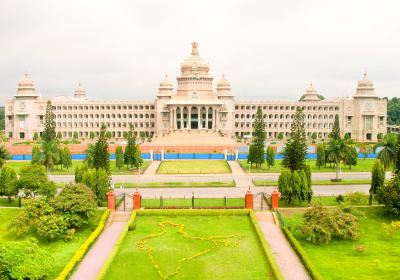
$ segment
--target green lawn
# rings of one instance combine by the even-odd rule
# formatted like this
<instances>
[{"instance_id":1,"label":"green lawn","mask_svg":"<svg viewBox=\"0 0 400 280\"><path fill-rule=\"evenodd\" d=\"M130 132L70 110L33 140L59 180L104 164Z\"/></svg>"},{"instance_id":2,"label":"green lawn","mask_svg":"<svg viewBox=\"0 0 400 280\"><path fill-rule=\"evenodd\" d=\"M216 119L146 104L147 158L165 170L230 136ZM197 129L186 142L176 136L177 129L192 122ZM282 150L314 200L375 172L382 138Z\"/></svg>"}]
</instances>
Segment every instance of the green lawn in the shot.
<instances>
[{"instance_id":1,"label":"green lawn","mask_svg":"<svg viewBox=\"0 0 400 280\"><path fill-rule=\"evenodd\" d=\"M51 173L53 175L74 175L75 170L76 166L78 166L82 165L83 161L76 160L72 161L72 165L73 166L68 169L58 169L56 166L54 169ZM128 170L130 169L125 166L123 168L119 169L115 166L115 160L111 160L110 163L112 174L117 175L127 175L136 174L138 171L138 169ZM30 161L10 161L8 162L7 163L7 167L8 166L15 169L18 174L20 169L20 168L26 166L30 164ZM141 167L141 173L142 173L146 170L150 163L150 161L144 161Z\"/></svg>"},{"instance_id":2,"label":"green lawn","mask_svg":"<svg viewBox=\"0 0 400 280\"><path fill-rule=\"evenodd\" d=\"M364 185L364 184L368 185L372 182L371 181L370 179L348 180L347 179L339 182L333 182L330 180L313 180L312 183L314 185ZM253 184L256 186L278 186L278 181L270 180L253 180Z\"/></svg>"},{"instance_id":3,"label":"green lawn","mask_svg":"<svg viewBox=\"0 0 400 280\"><path fill-rule=\"evenodd\" d=\"M195 198L195 204L194 202L195 207L209 206L213 206L217 207L220 206L224 206L224 198ZM163 199L163 207L172 206L181 206L192 207L192 202L191 197L183 199L175 199L169 198ZM227 198L226 202L226 206L235 206L244 207L245 203L243 198ZM160 199L142 199L142 207L146 208L147 207L160 207Z\"/></svg>"},{"instance_id":4,"label":"green lawn","mask_svg":"<svg viewBox=\"0 0 400 280\"><path fill-rule=\"evenodd\" d=\"M399 265L400 261L400 234L389 237L381 224L391 222L391 219L384 216L381 207L373 207L371 208L359 208L367 215L360 221L360 240L351 241L333 240L330 244L314 245L304 240L299 233L292 229L301 222L301 214L297 213L292 210L282 213L286 225L290 226L292 231L316 267L325 279L398 279L400 271ZM366 252L361 253L356 252L354 248L359 245L367 246Z\"/></svg>"},{"instance_id":5,"label":"green lawn","mask_svg":"<svg viewBox=\"0 0 400 280\"><path fill-rule=\"evenodd\" d=\"M313 204L318 204L324 206L338 206L339 204L336 200L336 196L313 196L312 200L310 204L308 204L308 202L303 201L300 203L297 201L293 203L289 204L285 202L282 200L279 201L279 206L280 208L293 207L307 207ZM365 206L369 205L368 195L364 195L361 199L358 205ZM353 204L346 199L346 195L344 195L345 199L344 203L347 204ZM377 205L379 203L375 200L373 200L373 205Z\"/></svg>"},{"instance_id":6,"label":"green lawn","mask_svg":"<svg viewBox=\"0 0 400 280\"><path fill-rule=\"evenodd\" d=\"M103 212L104 211L97 211L95 218L91 221L90 225L84 228L77 232L72 240L68 242L63 241L65 240L60 240L53 242L48 242L44 240L39 240L39 246L49 251L54 259L52 275L48 278L53 279L59 274L75 252L88 237L91 233L97 226ZM11 221L16 217L21 210L20 208L0 208L0 242L11 240L18 240L14 233L8 231L8 226ZM25 237L28 238L32 236L30 235Z\"/></svg>"},{"instance_id":7,"label":"green lawn","mask_svg":"<svg viewBox=\"0 0 400 280\"><path fill-rule=\"evenodd\" d=\"M273 279L272 272L252 225L249 217L245 215L241 216L144 216L138 215L136 223L136 230L128 232L119 250L106 275L105 279L110 280L131 279L152 280L161 279L157 273L146 251L139 250L136 243L143 238L160 231L159 223L166 221L185 225L184 231L194 237L227 236L234 235L234 237L226 239L233 244L237 243L237 247L226 247L219 242L217 248L213 248L211 240L196 240L184 238L177 233L178 228L166 226L166 234L149 240L145 245L153 247L153 254L155 262L163 273L171 273L175 271L179 260L183 258L192 256L204 250L212 249L207 253L182 263L181 268L172 279L211 280L215 279L222 280L241 279L258 280Z\"/></svg>"},{"instance_id":8,"label":"green lawn","mask_svg":"<svg viewBox=\"0 0 400 280\"><path fill-rule=\"evenodd\" d=\"M166 161L162 161L157 171L158 174L214 174L227 173L231 173L231 170L226 160L168 160Z\"/></svg>"},{"instance_id":9,"label":"green lawn","mask_svg":"<svg viewBox=\"0 0 400 280\"><path fill-rule=\"evenodd\" d=\"M130 188L188 188L211 187L235 187L235 182L233 181L217 181L213 182L155 182L137 183L133 182L121 183L115 183L115 187L118 188L122 185L123 187Z\"/></svg>"},{"instance_id":10,"label":"green lawn","mask_svg":"<svg viewBox=\"0 0 400 280\"><path fill-rule=\"evenodd\" d=\"M0 206L15 207L19 206L18 205L18 199L15 199L13 197L9 203L9 199L4 197L0 197Z\"/></svg>"},{"instance_id":11,"label":"green lawn","mask_svg":"<svg viewBox=\"0 0 400 280\"><path fill-rule=\"evenodd\" d=\"M350 170L348 166L341 164L341 172L371 172L375 159L358 159L357 166L353 166ZM254 164L250 171L252 173L279 173L282 168L281 164L282 160L276 160L274 165L269 170L265 162L260 168L255 168ZM310 166L312 172L335 172L334 166L330 167L329 166L320 168L316 167L316 160L307 160L307 162ZM246 160L240 160L239 163L245 172L248 173L249 169L249 165Z\"/></svg>"}]
</instances>

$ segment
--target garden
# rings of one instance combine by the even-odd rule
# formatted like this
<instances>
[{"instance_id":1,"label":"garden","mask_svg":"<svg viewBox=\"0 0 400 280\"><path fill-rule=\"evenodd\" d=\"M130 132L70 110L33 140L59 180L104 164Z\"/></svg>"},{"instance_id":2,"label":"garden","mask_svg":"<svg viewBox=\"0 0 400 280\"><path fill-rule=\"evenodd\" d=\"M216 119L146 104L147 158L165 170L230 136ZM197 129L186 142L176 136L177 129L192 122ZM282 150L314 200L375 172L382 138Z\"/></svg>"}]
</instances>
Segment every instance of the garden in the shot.
<instances>
[{"instance_id":1,"label":"garden","mask_svg":"<svg viewBox=\"0 0 400 280\"><path fill-rule=\"evenodd\" d=\"M35 269L43 279L54 279L64 268L77 251L98 225L104 211L96 210L93 216L86 225L79 230L75 232L73 238L67 242L65 239L50 240L39 236L33 232L27 233L20 237L13 230L9 228L10 224L14 220L23 212L23 209L15 208L0 208L0 244L5 247L9 241L20 257L22 252L28 252L27 258L13 258L8 260L12 261L14 267L17 269L18 265L24 266L26 264L25 269L29 270L31 278L35 275ZM41 250L44 257L33 261L29 261L29 252L28 247L36 248L36 244L40 251ZM0 254L0 261L3 270L10 251L5 251ZM14 277L8 279L18 279L18 272L14 272ZM22 251L17 250L19 244L23 245ZM1 271L0 278L3 276L4 271Z\"/></svg>"},{"instance_id":2,"label":"garden","mask_svg":"<svg viewBox=\"0 0 400 280\"><path fill-rule=\"evenodd\" d=\"M310 261L320 275L325 279L394 279L398 278L398 264L400 261L400 242L399 227L389 226L394 220L386 215L381 207L369 207L367 208L357 208L363 213L359 218L359 230L358 237L354 239L350 238L345 240L335 237L328 243L324 243L316 245L309 241L301 233L299 229L305 209L290 209L280 210L285 225L290 231L306 254L306 258Z\"/></svg>"},{"instance_id":3,"label":"garden","mask_svg":"<svg viewBox=\"0 0 400 280\"><path fill-rule=\"evenodd\" d=\"M173 277L173 279L275 279L280 277L280 273L264 240L262 235L258 233L248 211L244 210L142 210L137 212L136 219L131 222L125 236L118 245L114 255L108 260L108 264L103 271L102 279L169 279Z\"/></svg>"},{"instance_id":4,"label":"garden","mask_svg":"<svg viewBox=\"0 0 400 280\"><path fill-rule=\"evenodd\" d=\"M165 160L167 161L162 161L160 165L157 170L157 174L223 174L232 172L228 163L224 160Z\"/></svg>"}]
</instances>

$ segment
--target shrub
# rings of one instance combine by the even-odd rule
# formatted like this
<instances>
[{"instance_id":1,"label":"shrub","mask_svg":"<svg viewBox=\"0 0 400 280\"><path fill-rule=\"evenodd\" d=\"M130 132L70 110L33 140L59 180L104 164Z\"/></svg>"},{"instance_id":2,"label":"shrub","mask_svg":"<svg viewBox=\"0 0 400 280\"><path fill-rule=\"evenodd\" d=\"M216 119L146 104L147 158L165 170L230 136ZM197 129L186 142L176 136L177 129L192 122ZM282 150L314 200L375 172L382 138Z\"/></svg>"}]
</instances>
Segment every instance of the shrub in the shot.
<instances>
[{"instance_id":1,"label":"shrub","mask_svg":"<svg viewBox=\"0 0 400 280\"><path fill-rule=\"evenodd\" d=\"M344 202L344 196L340 194L340 196L339 194L336 198L336 201L340 204Z\"/></svg>"},{"instance_id":2,"label":"shrub","mask_svg":"<svg viewBox=\"0 0 400 280\"><path fill-rule=\"evenodd\" d=\"M1 279L16 279L20 280L25 279L45 279L51 272L53 260L49 252L39 248L37 244L30 241L8 241L0 244L0 275Z\"/></svg>"},{"instance_id":3,"label":"shrub","mask_svg":"<svg viewBox=\"0 0 400 280\"><path fill-rule=\"evenodd\" d=\"M88 224L89 220L94 216L97 205L96 204L96 198L93 192L86 186L82 184L67 184L64 188L60 194L55 198L51 202L51 204L57 212L62 213L68 223L68 228L79 228L83 225Z\"/></svg>"},{"instance_id":4,"label":"shrub","mask_svg":"<svg viewBox=\"0 0 400 280\"><path fill-rule=\"evenodd\" d=\"M18 189L22 190L26 196L31 196L33 197L39 194L50 197L54 196L55 192L55 185L50 181L48 179L47 173L45 167L40 165L27 165L29 166L22 167L20 171L20 176L18 182Z\"/></svg>"},{"instance_id":5,"label":"shrub","mask_svg":"<svg viewBox=\"0 0 400 280\"><path fill-rule=\"evenodd\" d=\"M348 204L355 205L359 205L366 204L367 202L367 198L363 193L359 192L347 192L345 196L345 202Z\"/></svg>"},{"instance_id":6,"label":"shrub","mask_svg":"<svg viewBox=\"0 0 400 280\"><path fill-rule=\"evenodd\" d=\"M387 235L393 235L399 232L400 232L400 221L393 221L389 224L384 223L383 226L384 230L386 231Z\"/></svg>"},{"instance_id":7,"label":"shrub","mask_svg":"<svg viewBox=\"0 0 400 280\"><path fill-rule=\"evenodd\" d=\"M392 178L390 182L385 185L384 187L379 189L377 194L377 198L379 202L385 205L385 211L390 215L396 217L400 217L400 174L397 174L396 176Z\"/></svg>"},{"instance_id":8,"label":"shrub","mask_svg":"<svg viewBox=\"0 0 400 280\"><path fill-rule=\"evenodd\" d=\"M345 212L340 206L332 210L319 206L314 206L306 211L303 217L303 221L299 226L300 231L306 240L314 244L329 243L333 237L341 239L356 239L358 236L358 218L351 213Z\"/></svg>"},{"instance_id":9,"label":"shrub","mask_svg":"<svg viewBox=\"0 0 400 280\"><path fill-rule=\"evenodd\" d=\"M50 240L54 240L67 233L67 225L68 227L67 221L63 216L59 214L53 213L54 214L47 215L40 217L39 218L39 225L37 228L37 232L39 236L46 238Z\"/></svg>"}]
</instances>

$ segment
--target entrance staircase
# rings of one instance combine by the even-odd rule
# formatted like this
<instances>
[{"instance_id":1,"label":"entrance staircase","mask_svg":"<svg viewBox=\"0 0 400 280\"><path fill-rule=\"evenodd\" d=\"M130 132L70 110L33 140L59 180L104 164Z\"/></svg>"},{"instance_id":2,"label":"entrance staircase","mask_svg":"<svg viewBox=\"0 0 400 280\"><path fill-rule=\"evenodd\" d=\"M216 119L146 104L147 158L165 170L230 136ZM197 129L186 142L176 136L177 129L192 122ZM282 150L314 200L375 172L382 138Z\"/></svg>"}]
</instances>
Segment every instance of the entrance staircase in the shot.
<instances>
[{"instance_id":1,"label":"entrance staircase","mask_svg":"<svg viewBox=\"0 0 400 280\"><path fill-rule=\"evenodd\" d=\"M227 136L221 136L218 132L207 130L184 130L180 131L175 131L161 137L155 137L152 142L156 145L201 145L236 145L235 140Z\"/></svg>"}]
</instances>

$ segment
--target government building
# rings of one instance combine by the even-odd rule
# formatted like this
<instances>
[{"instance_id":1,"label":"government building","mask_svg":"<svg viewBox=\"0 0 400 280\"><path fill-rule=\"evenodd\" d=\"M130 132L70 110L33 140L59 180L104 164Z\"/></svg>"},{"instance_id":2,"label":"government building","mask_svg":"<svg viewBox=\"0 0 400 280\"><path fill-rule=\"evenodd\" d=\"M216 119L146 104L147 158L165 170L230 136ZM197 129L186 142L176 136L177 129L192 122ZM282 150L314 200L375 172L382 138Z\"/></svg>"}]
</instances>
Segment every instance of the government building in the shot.
<instances>
[{"instance_id":1,"label":"government building","mask_svg":"<svg viewBox=\"0 0 400 280\"><path fill-rule=\"evenodd\" d=\"M386 134L387 102L375 94L373 84L365 74L358 84L353 97L321 100L312 84L307 89L301 101L254 101L236 100L229 82L223 75L214 89L213 77L209 72L209 63L199 56L198 43L192 43L192 50L189 57L181 63L181 74L177 78L176 90L167 76L161 82L154 100L109 100L101 101L89 99L83 87L79 85L72 96L60 96L51 99L57 132L61 132L63 138L72 138L75 131L80 138L89 138L92 131L97 135L102 124L106 124L114 139L122 139L125 131L129 131L129 125L133 124L139 137L151 138L155 141L166 138L170 135L201 134L217 135L231 139L249 137L252 131L257 109L262 107L267 139L275 139L279 136L288 137L296 108L301 107L305 114L305 125L308 138L315 132L319 139L327 138L332 128L335 116L339 116L341 130L356 141L376 141L378 133ZM26 73L24 77L19 83L17 93L5 103L6 135L15 140L32 139L35 133L41 134L44 128L47 98L37 93L33 82ZM274 93L266 93L265 97L272 96Z\"/></svg>"}]
</instances>

